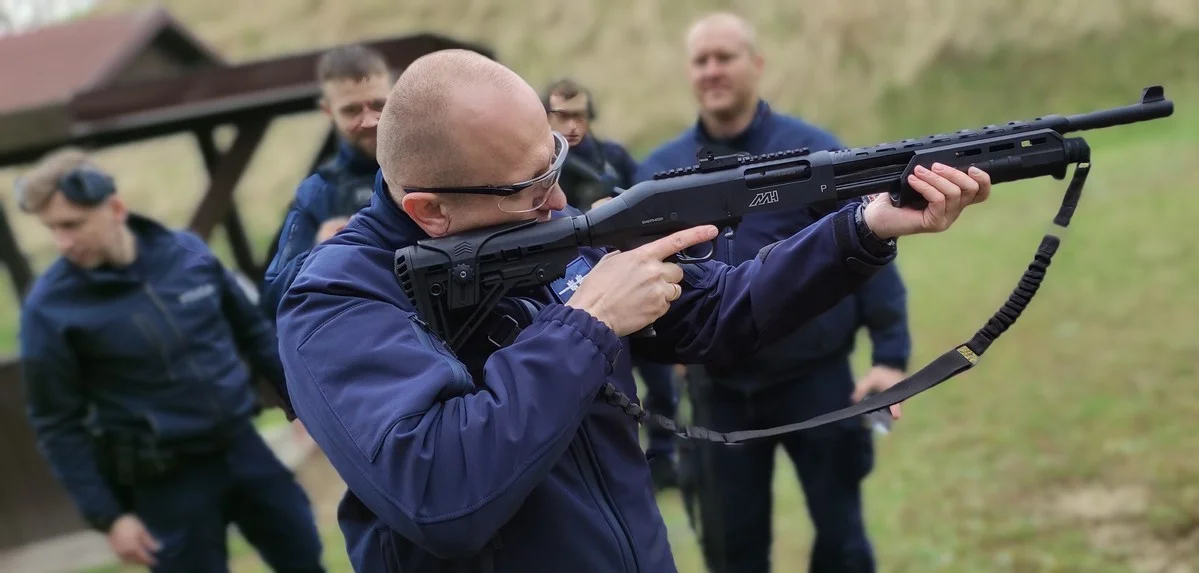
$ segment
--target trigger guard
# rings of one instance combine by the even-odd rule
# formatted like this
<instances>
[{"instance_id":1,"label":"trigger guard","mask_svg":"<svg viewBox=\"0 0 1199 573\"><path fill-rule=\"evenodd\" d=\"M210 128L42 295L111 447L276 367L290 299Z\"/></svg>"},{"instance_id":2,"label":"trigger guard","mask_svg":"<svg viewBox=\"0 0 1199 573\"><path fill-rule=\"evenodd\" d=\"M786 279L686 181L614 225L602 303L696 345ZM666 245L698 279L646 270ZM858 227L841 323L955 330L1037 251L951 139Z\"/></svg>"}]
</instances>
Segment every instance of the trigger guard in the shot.
<instances>
[{"instance_id":1,"label":"trigger guard","mask_svg":"<svg viewBox=\"0 0 1199 573\"><path fill-rule=\"evenodd\" d=\"M675 261L681 264L696 263L701 263L712 259L716 249L716 240L708 241L709 249L702 257L692 257L687 255L685 251L675 253L672 257Z\"/></svg>"}]
</instances>

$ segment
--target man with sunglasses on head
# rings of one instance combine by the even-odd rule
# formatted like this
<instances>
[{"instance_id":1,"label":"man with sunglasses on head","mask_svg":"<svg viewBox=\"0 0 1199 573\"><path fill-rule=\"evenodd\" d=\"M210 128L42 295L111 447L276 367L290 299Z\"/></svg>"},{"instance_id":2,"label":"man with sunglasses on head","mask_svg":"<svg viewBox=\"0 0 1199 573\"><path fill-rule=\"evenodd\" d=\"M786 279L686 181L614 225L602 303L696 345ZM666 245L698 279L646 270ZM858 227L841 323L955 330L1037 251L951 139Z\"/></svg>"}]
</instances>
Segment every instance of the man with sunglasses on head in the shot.
<instances>
[{"instance_id":1,"label":"man with sunglasses on head","mask_svg":"<svg viewBox=\"0 0 1199 573\"><path fill-rule=\"evenodd\" d=\"M337 155L301 182L277 236L277 249L264 275L260 304L267 316L273 319L279 300L313 246L326 240L342 228L353 214L369 203L378 166L376 158L376 132L379 115L392 83L391 73L383 56L375 50L355 44L335 48L323 54L318 61L316 77L321 87L320 109L330 119L339 140Z\"/></svg>"},{"instance_id":2,"label":"man with sunglasses on head","mask_svg":"<svg viewBox=\"0 0 1199 573\"><path fill-rule=\"evenodd\" d=\"M93 529L105 534L112 549L124 562L144 565L157 572L227 570L226 530L232 522L275 571L322 572L320 541L307 495L252 425L260 408L251 372L264 376L281 389L283 374L273 329L233 276L194 233L170 230L150 218L129 212L111 177L98 169L81 150L68 149L48 155L18 182L18 208L33 215L49 230L60 255L36 281L21 309L19 337L22 377L30 422L48 463Z\"/></svg>"},{"instance_id":3,"label":"man with sunglasses on head","mask_svg":"<svg viewBox=\"0 0 1199 573\"><path fill-rule=\"evenodd\" d=\"M613 141L599 139L590 129L596 114L595 104L589 90L571 78L562 78L549 83L542 94L542 102L546 110L550 127L564 136L570 147L558 183L571 207L584 211L616 195L619 189L626 189L632 186L637 164L624 147ZM678 410L673 365L654 362L635 354L633 364L646 388L644 406L652 412L673 418ZM675 464L675 434L654 426L647 430L649 441L646 453L655 487L660 490L674 487L677 483Z\"/></svg>"},{"instance_id":4,"label":"man with sunglasses on head","mask_svg":"<svg viewBox=\"0 0 1199 573\"><path fill-rule=\"evenodd\" d=\"M779 338L849 294L895 256L897 236L945 231L968 205L985 200L991 190L985 173L922 172L908 181L931 205L924 210L893 207L887 197L846 207L736 267L716 262L678 266L662 259L717 236L715 226L692 227L624 253L582 248L564 277L546 288L532 288L502 299L496 313L455 354L425 326L394 274L395 250L422 240L500 224L574 215L556 181L569 143L550 128L537 92L509 68L469 50L442 50L414 60L390 92L379 126L379 174L373 199L339 234L315 248L279 305L280 351L295 412L348 486L338 513L351 564L358 571L556 572L675 571L667 530L657 505L636 422L599 393L605 383L635 397L629 345L663 363L729 362ZM633 341L626 337L652 323L658 336Z\"/></svg>"}]
</instances>

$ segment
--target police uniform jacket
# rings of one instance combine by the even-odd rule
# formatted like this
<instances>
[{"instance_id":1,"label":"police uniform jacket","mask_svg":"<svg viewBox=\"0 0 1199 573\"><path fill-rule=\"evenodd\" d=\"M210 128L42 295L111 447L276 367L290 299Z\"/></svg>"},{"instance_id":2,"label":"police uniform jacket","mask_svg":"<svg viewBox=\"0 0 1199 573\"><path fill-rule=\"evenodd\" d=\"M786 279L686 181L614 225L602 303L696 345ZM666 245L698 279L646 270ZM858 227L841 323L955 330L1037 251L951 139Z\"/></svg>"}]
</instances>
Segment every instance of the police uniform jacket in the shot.
<instances>
[{"instance_id":1,"label":"police uniform jacket","mask_svg":"<svg viewBox=\"0 0 1199 573\"><path fill-rule=\"evenodd\" d=\"M457 356L429 330L404 293L393 271L395 250L425 238L423 231L398 208L377 176L374 198L340 235L316 247L280 303L277 325L289 392L299 418L349 487L338 511L352 566L358 571L571 572L575 573L668 572L676 570L635 421L599 395L606 382L630 396L636 395L628 342L586 312L562 304L603 252L585 248L558 282L504 299L514 308L531 307L517 336L506 346L493 348L478 337ZM873 255L862 246L854 229L850 207L777 244L770 252L735 267L716 262L686 266L682 295L655 325L657 337L639 340L637 349L661 362L728 362L780 337L841 299L893 258L895 251Z\"/></svg>"},{"instance_id":2,"label":"police uniform jacket","mask_svg":"<svg viewBox=\"0 0 1199 573\"><path fill-rule=\"evenodd\" d=\"M172 231L145 217L131 214L127 223L136 236L137 256L132 265L121 269L104 266L88 271L59 258L39 277L22 307L20 325L20 356L30 422L53 471L91 524L102 530L123 511L115 494L99 473L97 454L91 438L92 432L120 430L148 434L159 445L218 441L245 425L261 409L252 374L261 374L282 389L282 371L273 329L237 281L198 236L188 231Z\"/></svg>"}]
</instances>

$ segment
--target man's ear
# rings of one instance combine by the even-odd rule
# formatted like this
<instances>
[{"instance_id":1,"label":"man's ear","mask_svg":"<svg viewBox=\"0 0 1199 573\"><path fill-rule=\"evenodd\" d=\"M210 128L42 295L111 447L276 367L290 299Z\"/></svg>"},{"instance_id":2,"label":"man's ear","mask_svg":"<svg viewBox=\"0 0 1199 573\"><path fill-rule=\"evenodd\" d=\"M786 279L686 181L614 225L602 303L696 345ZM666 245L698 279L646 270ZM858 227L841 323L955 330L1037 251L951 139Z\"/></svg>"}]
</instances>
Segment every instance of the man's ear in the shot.
<instances>
[{"instance_id":1,"label":"man's ear","mask_svg":"<svg viewBox=\"0 0 1199 573\"><path fill-rule=\"evenodd\" d=\"M422 192L405 193L400 201L401 208L428 234L432 237L446 235L450 226L450 218L446 208L446 203L437 194Z\"/></svg>"},{"instance_id":2,"label":"man's ear","mask_svg":"<svg viewBox=\"0 0 1199 573\"><path fill-rule=\"evenodd\" d=\"M319 100L319 108L327 117L332 118L332 111L329 104L328 99L322 95Z\"/></svg>"},{"instance_id":3,"label":"man's ear","mask_svg":"<svg viewBox=\"0 0 1199 573\"><path fill-rule=\"evenodd\" d=\"M118 221L123 222L127 219L128 213L128 209L121 197L117 195L109 196L108 202L108 206L111 210L113 218Z\"/></svg>"}]
</instances>

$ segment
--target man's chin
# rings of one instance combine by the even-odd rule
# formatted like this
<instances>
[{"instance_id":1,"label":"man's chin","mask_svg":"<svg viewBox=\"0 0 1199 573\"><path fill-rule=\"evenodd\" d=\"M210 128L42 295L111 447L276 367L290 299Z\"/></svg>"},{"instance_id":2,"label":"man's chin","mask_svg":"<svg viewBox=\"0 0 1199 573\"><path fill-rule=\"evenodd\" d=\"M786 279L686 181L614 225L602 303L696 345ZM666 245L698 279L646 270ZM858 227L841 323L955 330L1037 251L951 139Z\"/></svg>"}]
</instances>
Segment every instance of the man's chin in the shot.
<instances>
[{"instance_id":1,"label":"man's chin","mask_svg":"<svg viewBox=\"0 0 1199 573\"><path fill-rule=\"evenodd\" d=\"M93 258L77 258L67 256L69 257L63 257L70 263L76 267L86 270L92 270L99 266L99 261Z\"/></svg>"}]
</instances>

